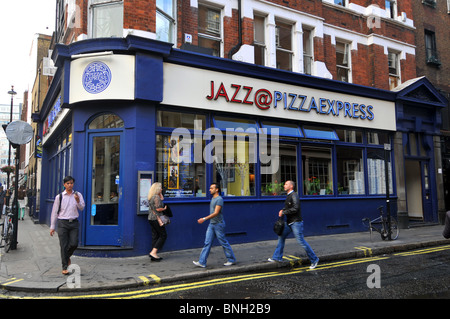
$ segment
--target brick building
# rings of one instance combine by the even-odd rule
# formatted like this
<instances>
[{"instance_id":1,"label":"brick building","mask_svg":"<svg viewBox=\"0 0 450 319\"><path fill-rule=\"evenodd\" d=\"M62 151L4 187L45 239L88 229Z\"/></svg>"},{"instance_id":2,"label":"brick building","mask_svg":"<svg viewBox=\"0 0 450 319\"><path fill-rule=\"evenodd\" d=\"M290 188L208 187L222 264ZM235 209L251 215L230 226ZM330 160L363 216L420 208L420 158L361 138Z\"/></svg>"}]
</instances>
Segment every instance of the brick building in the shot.
<instances>
[{"instance_id":1,"label":"brick building","mask_svg":"<svg viewBox=\"0 0 450 319\"><path fill-rule=\"evenodd\" d=\"M268 1L199 1L195 0L175 1L148 1L144 0L114 1L58 1L57 42L66 44L90 38L133 35L174 43L175 47L270 67L384 89L389 89L416 76L415 61L415 32L410 1L361 0L357 1L340 0Z\"/></svg>"},{"instance_id":2,"label":"brick building","mask_svg":"<svg viewBox=\"0 0 450 319\"><path fill-rule=\"evenodd\" d=\"M41 186L40 221L48 223L52 202L61 189L63 176L70 174L75 177L77 190L85 196L86 208L80 215L81 231L79 250L96 255L120 256L141 254L149 251L151 229L147 222L147 195L150 183L161 182L174 215L165 249L175 250L202 246L203 237L195 221L209 206L210 195L207 191L211 182L219 182L225 199L227 231L232 243L272 239L271 224L285 197L280 183L288 179L295 181L301 198L303 217L308 224L306 234L325 234L363 230L361 218L375 216L380 205L393 215L408 220L412 218L427 222L437 222L442 194L437 190L441 177L438 172L440 113L445 104L442 96L428 79L416 77L415 26L411 1L289 0L272 1L262 0L161 0L153 1L57 0L57 18L53 58L57 70L36 120L40 124L43 146L42 173L49 177ZM416 196L423 198L419 208L407 199ZM233 144L219 144L223 134Z\"/></svg>"}]
</instances>

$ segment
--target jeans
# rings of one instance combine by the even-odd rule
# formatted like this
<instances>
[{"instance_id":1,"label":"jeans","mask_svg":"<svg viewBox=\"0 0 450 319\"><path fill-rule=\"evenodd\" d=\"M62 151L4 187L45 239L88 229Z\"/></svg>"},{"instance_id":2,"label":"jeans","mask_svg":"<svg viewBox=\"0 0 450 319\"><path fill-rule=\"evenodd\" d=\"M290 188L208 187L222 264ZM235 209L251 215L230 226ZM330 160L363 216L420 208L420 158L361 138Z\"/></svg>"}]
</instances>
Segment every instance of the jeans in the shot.
<instances>
[{"instance_id":1,"label":"jeans","mask_svg":"<svg viewBox=\"0 0 450 319\"><path fill-rule=\"evenodd\" d=\"M282 260L285 243L285 240L290 233L293 232L296 239L299 243L304 249L311 263L317 262L318 258L312 249L309 245L305 240L303 236L303 221L299 222L295 222L288 226L286 222L282 235L278 237L278 243L273 255L272 259L279 261Z\"/></svg>"},{"instance_id":2,"label":"jeans","mask_svg":"<svg viewBox=\"0 0 450 319\"><path fill-rule=\"evenodd\" d=\"M207 229L206 233L204 246L200 254L199 263L206 266L207 261L212 245L214 238L217 238L219 242L223 248L225 255L228 261L233 263L236 262L236 259L233 252L231 247L225 236L225 224L226 223L223 222L214 224L210 223Z\"/></svg>"}]
</instances>

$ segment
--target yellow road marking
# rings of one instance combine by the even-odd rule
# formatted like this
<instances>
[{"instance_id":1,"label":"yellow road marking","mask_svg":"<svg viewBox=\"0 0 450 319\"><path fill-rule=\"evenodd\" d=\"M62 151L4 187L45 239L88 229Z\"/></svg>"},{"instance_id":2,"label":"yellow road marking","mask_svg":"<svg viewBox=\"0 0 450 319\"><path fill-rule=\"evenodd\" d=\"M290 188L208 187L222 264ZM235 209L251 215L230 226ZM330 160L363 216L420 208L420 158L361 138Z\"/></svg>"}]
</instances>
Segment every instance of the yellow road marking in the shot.
<instances>
[{"instance_id":1,"label":"yellow road marking","mask_svg":"<svg viewBox=\"0 0 450 319\"><path fill-rule=\"evenodd\" d=\"M372 249L367 247L361 246L357 247L353 247L356 249L363 250L364 252L364 256L367 257L367 255L372 256ZM368 255L367 253L368 251Z\"/></svg>"},{"instance_id":2,"label":"yellow road marking","mask_svg":"<svg viewBox=\"0 0 450 319\"><path fill-rule=\"evenodd\" d=\"M19 282L25 279L22 278L22 279L11 278L8 282L7 280L6 282L1 284L1 285L6 286L14 283Z\"/></svg>"}]
</instances>

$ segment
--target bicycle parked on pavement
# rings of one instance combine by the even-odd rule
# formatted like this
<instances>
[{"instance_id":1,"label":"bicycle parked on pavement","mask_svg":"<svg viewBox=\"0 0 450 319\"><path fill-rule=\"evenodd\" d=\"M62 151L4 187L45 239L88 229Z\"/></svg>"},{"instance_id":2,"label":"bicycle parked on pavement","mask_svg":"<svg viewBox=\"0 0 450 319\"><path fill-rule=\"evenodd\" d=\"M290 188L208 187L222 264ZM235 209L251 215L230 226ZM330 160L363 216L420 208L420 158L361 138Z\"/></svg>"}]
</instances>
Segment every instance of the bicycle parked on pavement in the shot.
<instances>
[{"instance_id":1,"label":"bicycle parked on pavement","mask_svg":"<svg viewBox=\"0 0 450 319\"><path fill-rule=\"evenodd\" d=\"M6 254L10 250L13 238L13 231L14 233L13 223L12 218L13 220L13 213L11 212L9 207L6 207L6 211L3 222L1 223L0 224L1 229L0 248L5 248L5 250Z\"/></svg>"},{"instance_id":2,"label":"bicycle parked on pavement","mask_svg":"<svg viewBox=\"0 0 450 319\"><path fill-rule=\"evenodd\" d=\"M388 222L388 218L384 215L383 206L377 207L380 212L380 217L371 220L368 218L361 219L364 225L369 228L370 237L372 241L372 235L373 231L380 233L382 240L389 239L389 232L390 234L390 240L396 240L399 235L399 229L398 224L394 217L390 216L390 223Z\"/></svg>"}]
</instances>

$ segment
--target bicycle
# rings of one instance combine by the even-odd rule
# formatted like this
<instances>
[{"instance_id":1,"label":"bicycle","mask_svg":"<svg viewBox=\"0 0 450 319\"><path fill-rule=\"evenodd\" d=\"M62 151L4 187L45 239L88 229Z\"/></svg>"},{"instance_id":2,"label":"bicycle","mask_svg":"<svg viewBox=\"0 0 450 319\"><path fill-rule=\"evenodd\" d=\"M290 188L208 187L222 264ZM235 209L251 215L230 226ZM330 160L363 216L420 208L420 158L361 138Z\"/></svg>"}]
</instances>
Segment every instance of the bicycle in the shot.
<instances>
[{"instance_id":1,"label":"bicycle","mask_svg":"<svg viewBox=\"0 0 450 319\"><path fill-rule=\"evenodd\" d=\"M2 223L0 223L1 230L0 247L1 248L5 247L5 252L8 253L11 247L12 242L13 238L13 223L12 221L13 217L13 213L11 212L10 211L9 207L6 207L6 212L5 217Z\"/></svg>"},{"instance_id":2,"label":"bicycle","mask_svg":"<svg viewBox=\"0 0 450 319\"><path fill-rule=\"evenodd\" d=\"M362 221L365 226L369 228L371 241L372 239L372 232L377 231L381 236L382 240L386 240L389 236L388 225L389 225L387 217L384 216L383 211L383 205L377 208L380 212L380 217L371 220L368 218L363 218ZM396 240L399 235L399 230L398 225L396 220L391 215L390 220L390 226L391 240Z\"/></svg>"}]
</instances>

